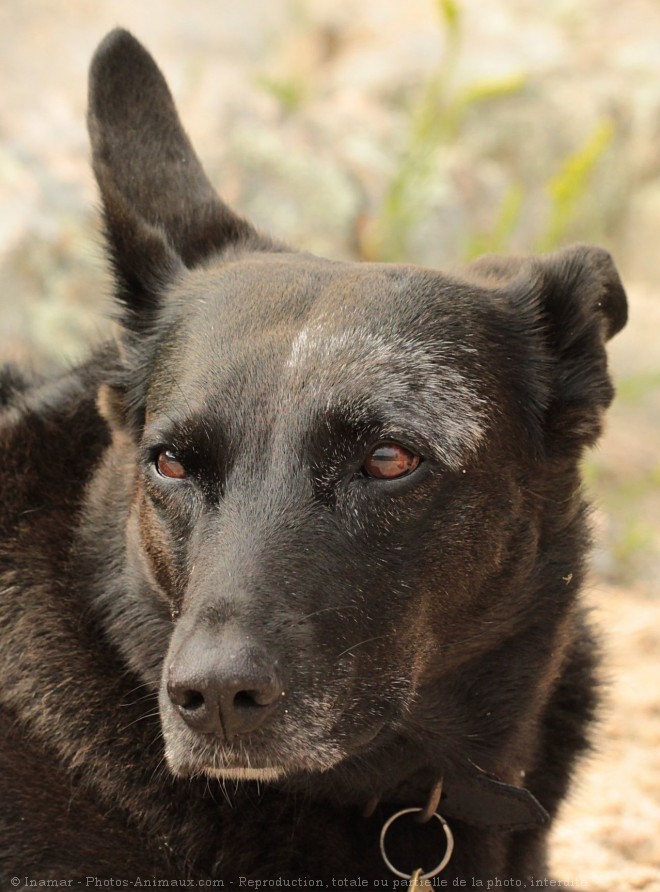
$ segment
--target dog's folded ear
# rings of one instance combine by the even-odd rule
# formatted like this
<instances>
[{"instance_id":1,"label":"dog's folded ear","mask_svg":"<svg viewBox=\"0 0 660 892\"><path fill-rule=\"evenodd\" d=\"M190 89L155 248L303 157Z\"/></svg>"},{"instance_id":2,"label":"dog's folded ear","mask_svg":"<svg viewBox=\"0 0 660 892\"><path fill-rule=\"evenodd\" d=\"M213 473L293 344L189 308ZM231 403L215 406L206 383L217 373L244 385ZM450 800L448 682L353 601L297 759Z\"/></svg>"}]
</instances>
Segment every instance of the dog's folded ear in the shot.
<instances>
[{"instance_id":1,"label":"dog's folded ear","mask_svg":"<svg viewBox=\"0 0 660 892\"><path fill-rule=\"evenodd\" d=\"M124 321L130 328L141 329L147 326L151 312L157 305L159 291L184 267L193 267L209 256L237 242L253 242L256 249L264 242L247 222L235 214L222 202L211 185L181 125L170 91L156 64L139 42L127 30L115 29L102 41L90 67L88 119L94 170L100 188L108 246L117 277L118 297L124 308Z\"/></svg>"},{"instance_id":2,"label":"dog's folded ear","mask_svg":"<svg viewBox=\"0 0 660 892\"><path fill-rule=\"evenodd\" d=\"M542 257L522 258L485 257L475 262L469 271L502 295L530 339L534 371L526 385L532 391L530 403L543 409L539 414L540 433L546 450L578 453L583 446L593 444L601 432L603 412L611 402L614 393L607 366L606 341L622 329L627 320L627 302L625 292L611 256L606 250L590 246L578 245Z\"/></svg>"}]
</instances>

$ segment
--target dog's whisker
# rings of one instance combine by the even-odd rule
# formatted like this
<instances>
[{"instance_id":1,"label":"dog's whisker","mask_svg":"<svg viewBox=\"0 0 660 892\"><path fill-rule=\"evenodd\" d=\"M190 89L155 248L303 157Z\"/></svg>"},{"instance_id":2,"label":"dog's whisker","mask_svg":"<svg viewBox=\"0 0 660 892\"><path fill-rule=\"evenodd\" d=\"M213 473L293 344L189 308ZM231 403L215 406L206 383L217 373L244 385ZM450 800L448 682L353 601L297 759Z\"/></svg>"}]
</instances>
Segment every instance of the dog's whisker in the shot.
<instances>
[{"instance_id":1,"label":"dog's whisker","mask_svg":"<svg viewBox=\"0 0 660 892\"><path fill-rule=\"evenodd\" d=\"M385 634L384 635L374 636L363 640L347 648L340 653L335 657L335 661L337 661L342 657L348 654L353 652L357 649L362 646L384 638L391 637Z\"/></svg>"},{"instance_id":2,"label":"dog's whisker","mask_svg":"<svg viewBox=\"0 0 660 892\"><path fill-rule=\"evenodd\" d=\"M336 605L324 607L308 613L301 617L299 621L301 622L326 612L340 612L346 610L359 609L358 605L354 604L345 604L343 605Z\"/></svg>"},{"instance_id":3,"label":"dog's whisker","mask_svg":"<svg viewBox=\"0 0 660 892\"><path fill-rule=\"evenodd\" d=\"M156 701L158 695L154 692L150 692L142 696L132 700L123 702L117 705L121 708L129 708L134 706L141 702L151 699Z\"/></svg>"},{"instance_id":4,"label":"dog's whisker","mask_svg":"<svg viewBox=\"0 0 660 892\"><path fill-rule=\"evenodd\" d=\"M125 725L123 729L124 731L136 724L140 722L145 721L152 718L158 717L160 713L158 709L155 710L142 715Z\"/></svg>"}]
</instances>

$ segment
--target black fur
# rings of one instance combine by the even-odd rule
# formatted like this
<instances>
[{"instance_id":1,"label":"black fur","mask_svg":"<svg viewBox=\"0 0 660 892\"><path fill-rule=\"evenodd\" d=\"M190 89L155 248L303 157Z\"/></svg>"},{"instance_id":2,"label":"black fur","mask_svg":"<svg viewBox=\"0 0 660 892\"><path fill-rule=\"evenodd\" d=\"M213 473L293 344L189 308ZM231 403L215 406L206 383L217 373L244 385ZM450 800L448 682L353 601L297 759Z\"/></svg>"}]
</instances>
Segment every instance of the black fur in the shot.
<instances>
[{"instance_id":1,"label":"black fur","mask_svg":"<svg viewBox=\"0 0 660 892\"><path fill-rule=\"evenodd\" d=\"M626 298L608 253L582 246L532 259L483 258L458 277L408 266L338 263L295 252L258 234L216 197L181 127L169 91L148 53L120 29L104 39L91 66L89 125L124 333L120 341L58 379L34 383L10 368L0 377L2 478L0 568L0 877L68 878L288 878L394 880L380 859L377 839L388 804L366 819L360 812L370 799L421 807L441 774L450 793L482 773L531 791L552 817L565 794L594 710L596 650L579 599L589 538L578 461L597 436L612 394L604 343L626 323ZM188 728L166 687L183 652L203 637L208 654L224 655L230 642L257 641L286 693L266 725L231 742ZM515 832L452 819L457 848L441 879L544 876L546 827ZM396 481L365 476L364 457L382 441L396 441L424 460L416 471ZM421 828L392 842L392 858L408 870L438 861L438 841ZM219 780L206 769L249 766L280 772L273 782ZM188 473L182 480L159 477L154 464L162 450L173 451Z\"/></svg>"}]
</instances>

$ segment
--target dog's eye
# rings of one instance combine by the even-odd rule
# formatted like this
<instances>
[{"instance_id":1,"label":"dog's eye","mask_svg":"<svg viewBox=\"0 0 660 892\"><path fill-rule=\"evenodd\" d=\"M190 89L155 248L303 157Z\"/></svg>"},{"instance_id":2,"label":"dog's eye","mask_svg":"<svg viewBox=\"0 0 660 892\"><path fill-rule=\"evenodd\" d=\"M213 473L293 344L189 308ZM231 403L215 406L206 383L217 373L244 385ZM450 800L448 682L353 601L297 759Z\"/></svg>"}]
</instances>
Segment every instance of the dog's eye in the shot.
<instances>
[{"instance_id":1,"label":"dog's eye","mask_svg":"<svg viewBox=\"0 0 660 892\"><path fill-rule=\"evenodd\" d=\"M158 473L162 476L167 478L180 479L186 477L186 469L177 459L173 452L166 450L162 450L158 455L155 463Z\"/></svg>"},{"instance_id":2,"label":"dog's eye","mask_svg":"<svg viewBox=\"0 0 660 892\"><path fill-rule=\"evenodd\" d=\"M419 466L421 458L395 442L387 442L377 445L367 457L363 465L364 472L370 477L378 479L391 480L399 478L411 473Z\"/></svg>"}]
</instances>

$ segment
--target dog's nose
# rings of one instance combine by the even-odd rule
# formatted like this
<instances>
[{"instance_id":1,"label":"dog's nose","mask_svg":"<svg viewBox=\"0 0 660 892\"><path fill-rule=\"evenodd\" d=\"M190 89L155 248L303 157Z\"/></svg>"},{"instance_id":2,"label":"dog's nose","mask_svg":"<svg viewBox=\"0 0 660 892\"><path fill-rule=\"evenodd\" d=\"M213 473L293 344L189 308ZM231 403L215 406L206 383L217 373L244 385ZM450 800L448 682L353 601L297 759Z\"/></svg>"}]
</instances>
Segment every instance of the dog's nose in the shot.
<instances>
[{"instance_id":1,"label":"dog's nose","mask_svg":"<svg viewBox=\"0 0 660 892\"><path fill-rule=\"evenodd\" d=\"M167 691L170 700L188 726L197 732L212 734L229 739L252 732L264 725L272 716L283 695L283 691L275 660L269 658L267 652L248 639L237 640L224 638L214 641L204 634L190 637L179 650L168 671Z\"/></svg>"}]
</instances>

